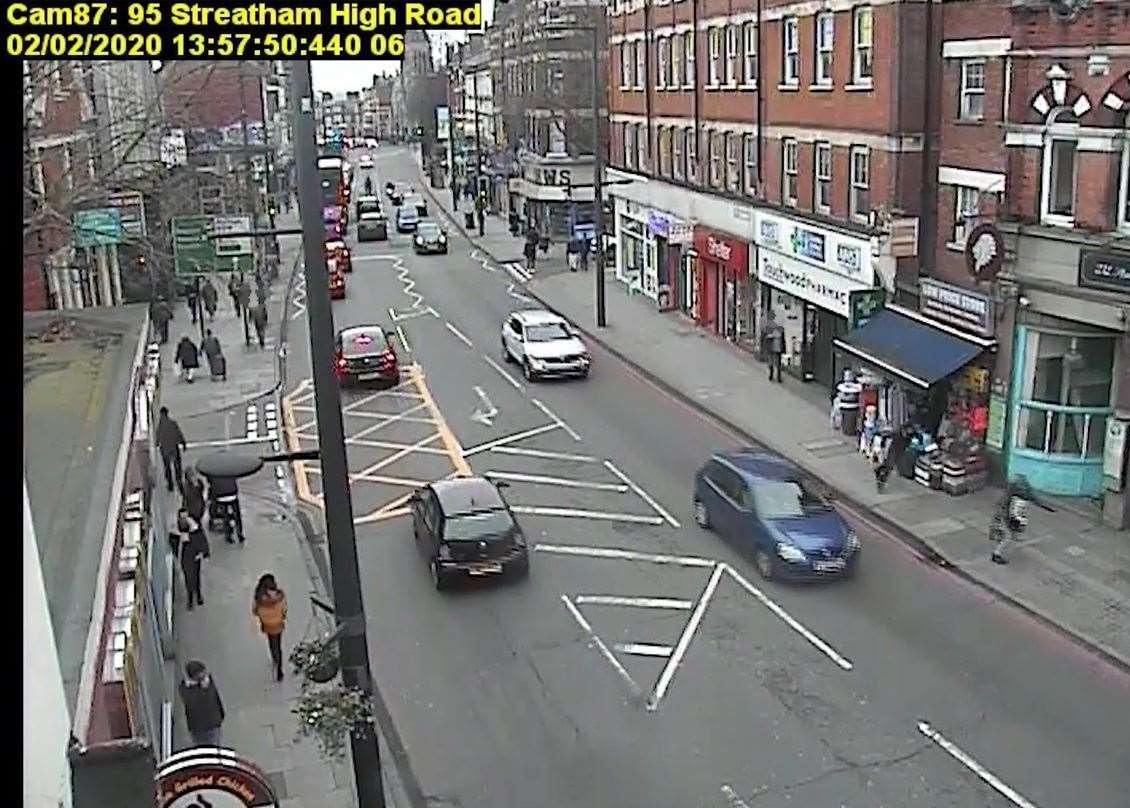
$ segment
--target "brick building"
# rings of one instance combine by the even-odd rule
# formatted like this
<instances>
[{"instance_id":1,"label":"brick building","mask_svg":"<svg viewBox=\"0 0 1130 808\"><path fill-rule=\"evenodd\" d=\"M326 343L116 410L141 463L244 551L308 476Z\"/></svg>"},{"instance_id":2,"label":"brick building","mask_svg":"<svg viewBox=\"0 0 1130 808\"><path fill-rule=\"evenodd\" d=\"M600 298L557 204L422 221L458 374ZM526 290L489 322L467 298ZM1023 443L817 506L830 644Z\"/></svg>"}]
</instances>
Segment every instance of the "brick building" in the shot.
<instances>
[{"instance_id":1,"label":"brick building","mask_svg":"<svg viewBox=\"0 0 1130 808\"><path fill-rule=\"evenodd\" d=\"M942 5L942 42L938 215L932 266L938 279L965 288L996 321L1000 344L993 379L994 404L1003 422L996 446L1010 475L1025 474L1040 491L1105 499L1104 515L1112 524L1125 525L1127 517L1118 463L1104 475L1103 455L1109 429L1130 416L1130 350L1126 314L1130 299L1130 137L1127 132L1127 111L1130 107L1130 2L969 1ZM963 252L971 230L986 223L994 229L979 240L983 249L970 270ZM1003 254L999 271L988 255L998 250Z\"/></svg>"},{"instance_id":2,"label":"brick building","mask_svg":"<svg viewBox=\"0 0 1130 808\"><path fill-rule=\"evenodd\" d=\"M849 331L855 308L913 282L917 267L914 231L933 181L925 149L928 99L922 94L930 36L926 3L832 1L820 4L774 0L619 0L609 15L611 163L627 182L613 186L617 245L616 275L665 307L682 310L717 335L753 347L760 323L769 313L786 331L785 368L799 377L830 384L836 373L833 340ZM908 230L912 237L897 250L890 235Z\"/></svg>"}]
</instances>

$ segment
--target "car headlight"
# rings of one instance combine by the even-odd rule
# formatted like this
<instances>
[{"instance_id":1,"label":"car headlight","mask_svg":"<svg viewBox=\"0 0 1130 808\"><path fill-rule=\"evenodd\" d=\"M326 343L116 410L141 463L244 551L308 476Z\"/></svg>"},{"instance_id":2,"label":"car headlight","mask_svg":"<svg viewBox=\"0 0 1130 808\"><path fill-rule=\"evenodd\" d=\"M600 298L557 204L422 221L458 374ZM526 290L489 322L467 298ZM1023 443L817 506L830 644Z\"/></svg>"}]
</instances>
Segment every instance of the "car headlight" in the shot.
<instances>
[{"instance_id":1,"label":"car headlight","mask_svg":"<svg viewBox=\"0 0 1130 808\"><path fill-rule=\"evenodd\" d=\"M446 237L444 234L440 234L438 239L440 243L445 243L446 241Z\"/></svg>"},{"instance_id":2,"label":"car headlight","mask_svg":"<svg viewBox=\"0 0 1130 808\"><path fill-rule=\"evenodd\" d=\"M801 550L794 546L780 541L777 546L777 550L778 554L783 560L791 562L802 562L807 560L806 556Z\"/></svg>"},{"instance_id":3,"label":"car headlight","mask_svg":"<svg viewBox=\"0 0 1130 808\"><path fill-rule=\"evenodd\" d=\"M423 238L419 236L418 235L415 239L416 244L421 245L423 244Z\"/></svg>"},{"instance_id":4,"label":"car headlight","mask_svg":"<svg viewBox=\"0 0 1130 808\"><path fill-rule=\"evenodd\" d=\"M532 357L528 357L528 361L530 362L531 366L535 368L535 369L543 367L545 364L544 360Z\"/></svg>"},{"instance_id":5,"label":"car headlight","mask_svg":"<svg viewBox=\"0 0 1130 808\"><path fill-rule=\"evenodd\" d=\"M589 354L585 353L580 355L580 361L585 364L590 364L592 360Z\"/></svg>"}]
</instances>

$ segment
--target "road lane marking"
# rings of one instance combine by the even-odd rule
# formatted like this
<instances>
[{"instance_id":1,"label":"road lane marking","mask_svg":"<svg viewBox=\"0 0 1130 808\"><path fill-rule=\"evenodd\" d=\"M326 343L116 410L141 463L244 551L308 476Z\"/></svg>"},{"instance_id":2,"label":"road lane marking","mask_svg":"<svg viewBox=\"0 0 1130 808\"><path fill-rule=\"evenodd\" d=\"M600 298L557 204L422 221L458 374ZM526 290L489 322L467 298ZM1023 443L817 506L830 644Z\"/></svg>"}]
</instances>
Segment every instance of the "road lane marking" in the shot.
<instances>
[{"instance_id":1,"label":"road lane marking","mask_svg":"<svg viewBox=\"0 0 1130 808\"><path fill-rule=\"evenodd\" d=\"M632 597L601 595L576 595L573 600L578 604L604 605L611 606L682 610L689 611L694 607L694 601L670 598Z\"/></svg>"},{"instance_id":2,"label":"road lane marking","mask_svg":"<svg viewBox=\"0 0 1130 808\"><path fill-rule=\"evenodd\" d=\"M512 298L525 303L531 303L535 302L533 298L516 291L514 284L509 284L507 288L507 294Z\"/></svg>"},{"instance_id":3,"label":"road lane marking","mask_svg":"<svg viewBox=\"0 0 1130 808\"><path fill-rule=\"evenodd\" d=\"M449 322L445 321L445 326L452 334L469 348L474 348L473 344L470 339L457 329L454 325Z\"/></svg>"},{"instance_id":4,"label":"road lane marking","mask_svg":"<svg viewBox=\"0 0 1130 808\"><path fill-rule=\"evenodd\" d=\"M432 415L438 433L444 446L448 450L449 458L457 476L471 476L471 469L466 460L466 454L455 435L448 425L425 382L425 376L419 364L415 363L409 367L409 376Z\"/></svg>"},{"instance_id":5,"label":"road lane marking","mask_svg":"<svg viewBox=\"0 0 1130 808\"><path fill-rule=\"evenodd\" d=\"M659 514L663 521L665 521L672 527L678 529L681 524L676 520L653 498L640 487L630 479L610 460L604 460L605 467L624 482L628 486L655 511Z\"/></svg>"},{"instance_id":6,"label":"road lane marking","mask_svg":"<svg viewBox=\"0 0 1130 808\"><path fill-rule=\"evenodd\" d=\"M372 440L365 438L360 438L346 437L346 444L355 444L372 448L397 449L409 448L408 444L390 441ZM430 447L420 447L414 450L418 453L440 455L447 456L447 449L442 449Z\"/></svg>"},{"instance_id":7,"label":"road lane marking","mask_svg":"<svg viewBox=\"0 0 1130 808\"><path fill-rule=\"evenodd\" d=\"M582 481L550 476L534 475L512 472L486 471L483 476L497 479L531 483L597 490L612 491L626 494L629 490L628 486L609 483Z\"/></svg>"},{"instance_id":8,"label":"road lane marking","mask_svg":"<svg viewBox=\"0 0 1130 808\"><path fill-rule=\"evenodd\" d=\"M555 422L568 434L576 441L579 442L582 440L581 436L545 405L537 399L531 399L532 403L548 417Z\"/></svg>"},{"instance_id":9,"label":"road lane marking","mask_svg":"<svg viewBox=\"0 0 1130 808\"><path fill-rule=\"evenodd\" d=\"M496 439L465 450L463 452L463 456L466 457L501 446L553 430L559 428L557 424L549 424L534 428L508 436Z\"/></svg>"},{"instance_id":10,"label":"road lane marking","mask_svg":"<svg viewBox=\"0 0 1130 808\"><path fill-rule=\"evenodd\" d=\"M794 618L774 601L767 596L742 575L727 564L722 564L733 579L749 593L777 615L782 620L828 657L843 670L848 671L853 670L853 664L824 641Z\"/></svg>"},{"instance_id":11,"label":"road lane marking","mask_svg":"<svg viewBox=\"0 0 1130 808\"><path fill-rule=\"evenodd\" d=\"M567 595L561 595L562 600L577 623L588 636L591 644L596 647L601 654L612 666L628 686L634 698L639 698L642 694L641 690L624 667L594 631L592 627L572 602Z\"/></svg>"},{"instance_id":12,"label":"road lane marking","mask_svg":"<svg viewBox=\"0 0 1130 808\"><path fill-rule=\"evenodd\" d=\"M654 711L658 708L672 681L676 671L681 663L700 624L711 599L725 570L725 565L716 565L682 633L661 674L653 692L646 706L647 710Z\"/></svg>"},{"instance_id":13,"label":"road lane marking","mask_svg":"<svg viewBox=\"0 0 1130 808\"><path fill-rule=\"evenodd\" d=\"M711 568L718 564L715 560L698 557L652 554L617 548L591 547L575 545L558 545L545 543L535 545L535 551L561 555L645 562L677 566Z\"/></svg>"},{"instance_id":14,"label":"road lane marking","mask_svg":"<svg viewBox=\"0 0 1130 808\"><path fill-rule=\"evenodd\" d=\"M371 513L361 517L355 518L354 523L357 525L366 524L407 515L411 514L411 508L402 507L384 511L384 510Z\"/></svg>"},{"instance_id":15,"label":"road lane marking","mask_svg":"<svg viewBox=\"0 0 1130 808\"><path fill-rule=\"evenodd\" d=\"M515 447L502 446L490 448L490 451L495 453L535 457L547 459L556 459L579 462L592 463L598 462L597 458L591 456Z\"/></svg>"},{"instance_id":16,"label":"road lane marking","mask_svg":"<svg viewBox=\"0 0 1130 808\"><path fill-rule=\"evenodd\" d=\"M268 437L244 437L242 438L234 438L192 442L186 443L186 449L247 445L266 442L271 439Z\"/></svg>"},{"instance_id":17,"label":"road lane marking","mask_svg":"<svg viewBox=\"0 0 1130 808\"><path fill-rule=\"evenodd\" d=\"M496 362L490 357L484 354L483 359L512 385L516 389L521 392L522 388L521 384L505 369Z\"/></svg>"},{"instance_id":18,"label":"road lane marking","mask_svg":"<svg viewBox=\"0 0 1130 808\"><path fill-rule=\"evenodd\" d=\"M633 655L665 658L669 658L673 650L671 646L645 643L617 643L612 646L618 652Z\"/></svg>"},{"instance_id":19,"label":"road lane marking","mask_svg":"<svg viewBox=\"0 0 1130 808\"><path fill-rule=\"evenodd\" d=\"M993 774L975 759L951 741L946 738L927 721L919 721L917 725L919 732L932 741L965 766L991 787L1019 808L1038 808L1035 804L1028 800Z\"/></svg>"},{"instance_id":20,"label":"road lane marking","mask_svg":"<svg viewBox=\"0 0 1130 808\"><path fill-rule=\"evenodd\" d=\"M396 330L399 337L400 341L407 352L412 353L412 348L408 342L404 332L401 326L398 323L396 326Z\"/></svg>"},{"instance_id":21,"label":"road lane marking","mask_svg":"<svg viewBox=\"0 0 1130 808\"><path fill-rule=\"evenodd\" d=\"M519 264L514 262L509 262L504 265L507 272L519 283L526 283L532 276L527 274L521 269Z\"/></svg>"},{"instance_id":22,"label":"road lane marking","mask_svg":"<svg viewBox=\"0 0 1130 808\"><path fill-rule=\"evenodd\" d=\"M639 524L646 524L659 525L663 523L662 518L632 514L543 506L533 506L513 505L510 509L516 513L522 513L530 515L549 516L573 518L584 518L603 521L615 521Z\"/></svg>"},{"instance_id":23,"label":"road lane marking","mask_svg":"<svg viewBox=\"0 0 1130 808\"><path fill-rule=\"evenodd\" d=\"M721 786L720 790L722 794L727 800L732 808L750 808L749 804L741 798L729 784Z\"/></svg>"}]
</instances>

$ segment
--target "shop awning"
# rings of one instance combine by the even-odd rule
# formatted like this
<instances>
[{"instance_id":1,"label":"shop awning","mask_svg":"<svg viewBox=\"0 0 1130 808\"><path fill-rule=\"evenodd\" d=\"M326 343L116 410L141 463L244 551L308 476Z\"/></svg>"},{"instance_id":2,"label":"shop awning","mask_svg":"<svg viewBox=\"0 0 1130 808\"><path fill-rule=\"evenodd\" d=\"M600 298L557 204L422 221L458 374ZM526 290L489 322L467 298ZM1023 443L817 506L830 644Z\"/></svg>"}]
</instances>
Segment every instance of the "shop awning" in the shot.
<instances>
[{"instance_id":1,"label":"shop awning","mask_svg":"<svg viewBox=\"0 0 1130 808\"><path fill-rule=\"evenodd\" d=\"M996 348L996 340L967 335L947 326L933 323L923 316L897 306L892 306L878 312L863 325L834 342L835 346L886 372L926 389L962 368L984 351Z\"/></svg>"}]
</instances>

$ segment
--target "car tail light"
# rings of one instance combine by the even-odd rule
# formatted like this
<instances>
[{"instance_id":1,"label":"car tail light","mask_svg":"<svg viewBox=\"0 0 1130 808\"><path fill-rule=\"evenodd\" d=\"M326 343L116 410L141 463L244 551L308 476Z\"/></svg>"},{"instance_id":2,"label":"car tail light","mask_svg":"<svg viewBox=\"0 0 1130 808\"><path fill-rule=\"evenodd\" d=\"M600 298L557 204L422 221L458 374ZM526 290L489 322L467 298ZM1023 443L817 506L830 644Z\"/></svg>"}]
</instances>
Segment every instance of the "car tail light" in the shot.
<instances>
[{"instance_id":1,"label":"car tail light","mask_svg":"<svg viewBox=\"0 0 1130 808\"><path fill-rule=\"evenodd\" d=\"M437 555L440 560L451 560L452 557L450 549L446 544L440 544Z\"/></svg>"},{"instance_id":2,"label":"car tail light","mask_svg":"<svg viewBox=\"0 0 1130 808\"><path fill-rule=\"evenodd\" d=\"M388 364L393 364L396 362L396 358L395 354L391 348L385 348L379 355L379 361Z\"/></svg>"}]
</instances>

